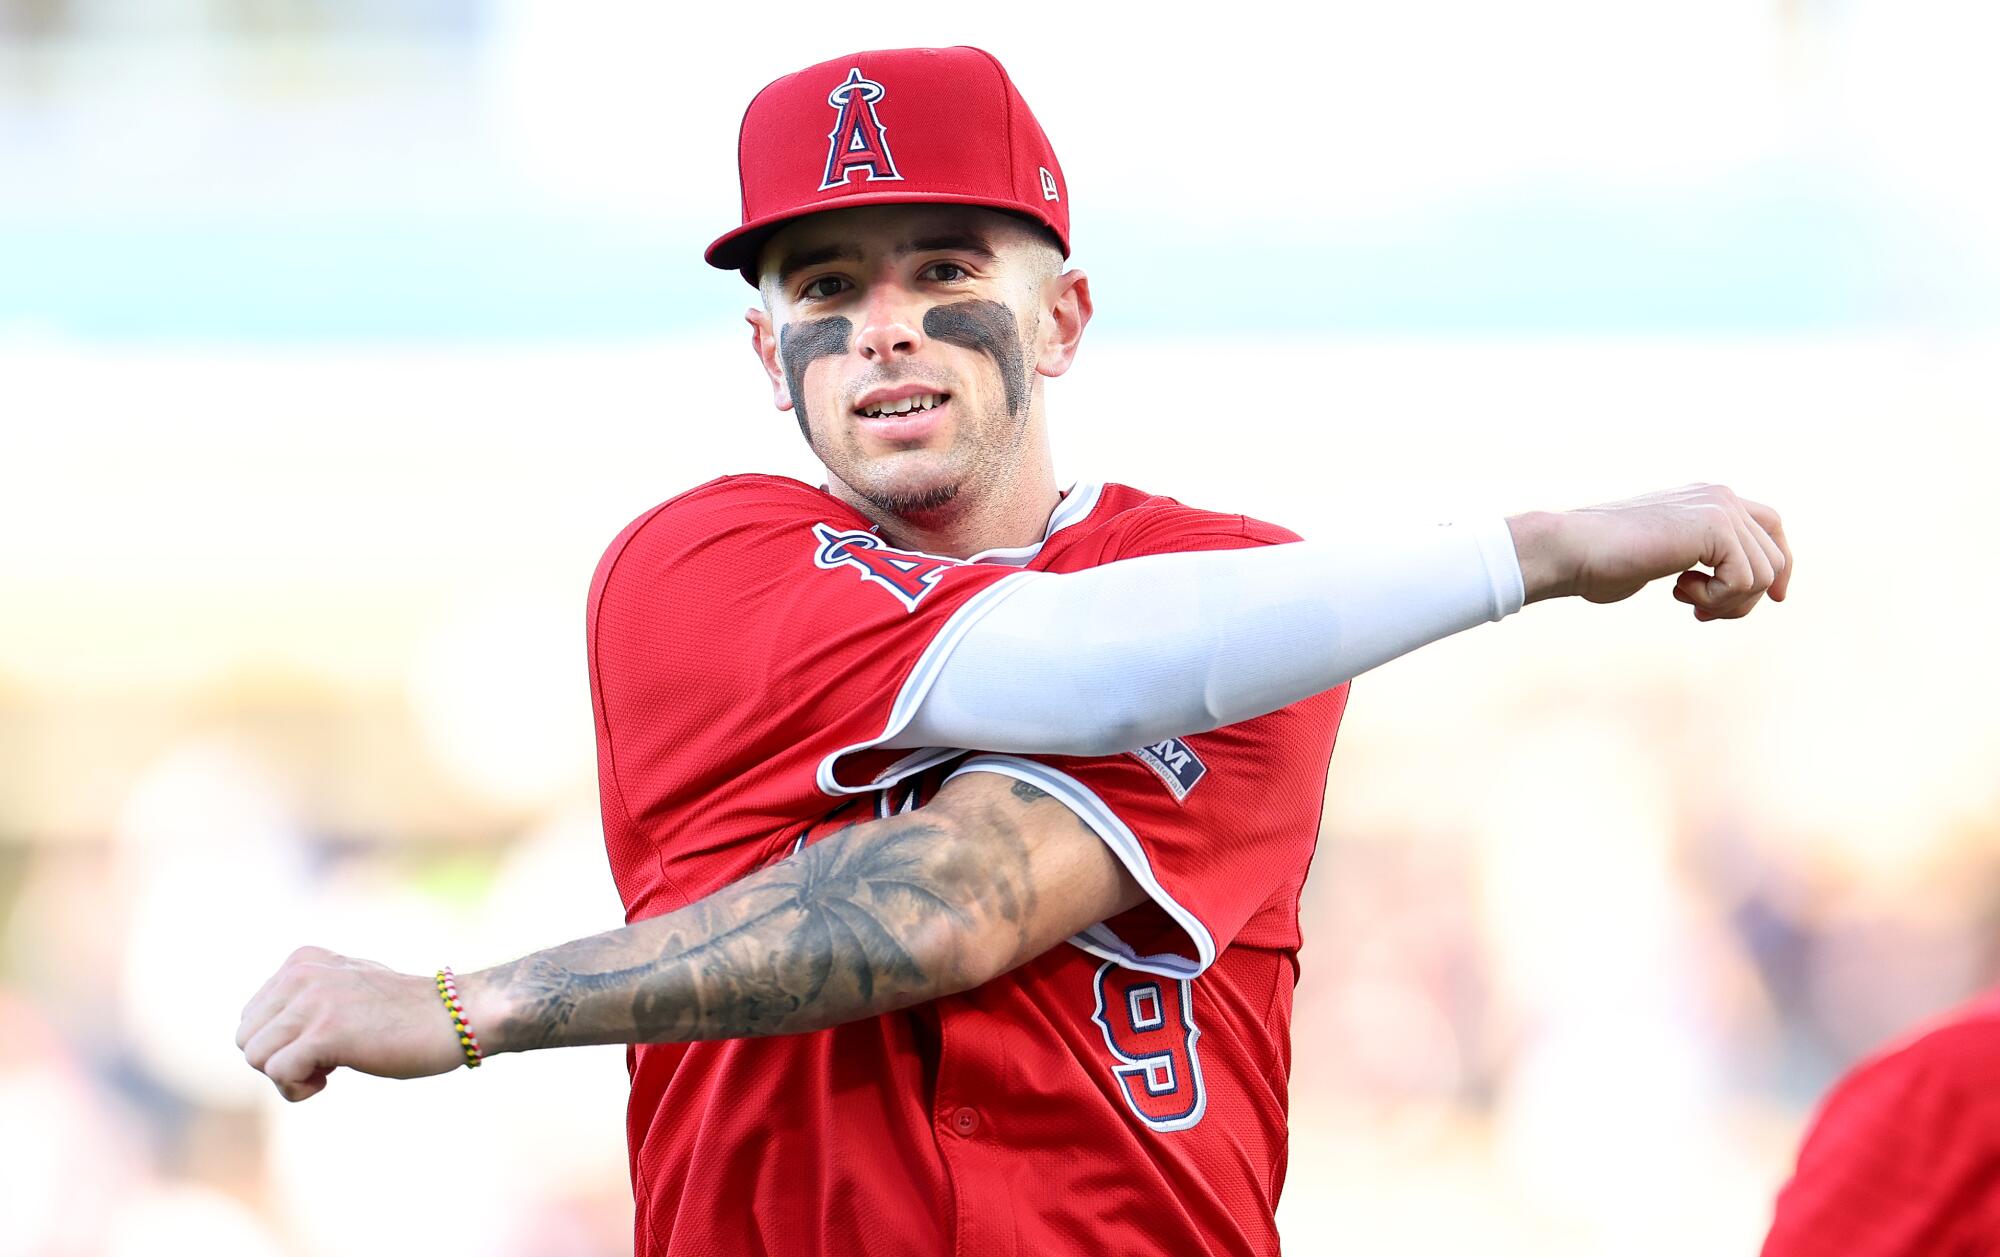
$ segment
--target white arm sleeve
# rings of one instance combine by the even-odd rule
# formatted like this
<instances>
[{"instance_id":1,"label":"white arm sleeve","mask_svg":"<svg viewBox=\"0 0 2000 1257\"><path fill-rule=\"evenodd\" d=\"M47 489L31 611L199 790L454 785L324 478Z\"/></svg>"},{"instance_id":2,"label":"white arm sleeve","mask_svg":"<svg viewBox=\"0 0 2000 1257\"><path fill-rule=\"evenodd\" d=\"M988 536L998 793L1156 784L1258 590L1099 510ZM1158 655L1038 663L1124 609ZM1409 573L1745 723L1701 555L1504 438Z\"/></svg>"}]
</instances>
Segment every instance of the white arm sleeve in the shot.
<instances>
[{"instance_id":1,"label":"white arm sleeve","mask_svg":"<svg viewBox=\"0 0 2000 1257\"><path fill-rule=\"evenodd\" d=\"M1253 548L1143 556L1073 573L1027 573L1021 587L978 620L951 649L909 723L883 745L1080 755L1105 755L1249 719L1329 689L1404 653L1522 608L1525 594L1517 556L1505 519L1466 525L1422 526L1364 543L1311 541Z\"/></svg>"}]
</instances>

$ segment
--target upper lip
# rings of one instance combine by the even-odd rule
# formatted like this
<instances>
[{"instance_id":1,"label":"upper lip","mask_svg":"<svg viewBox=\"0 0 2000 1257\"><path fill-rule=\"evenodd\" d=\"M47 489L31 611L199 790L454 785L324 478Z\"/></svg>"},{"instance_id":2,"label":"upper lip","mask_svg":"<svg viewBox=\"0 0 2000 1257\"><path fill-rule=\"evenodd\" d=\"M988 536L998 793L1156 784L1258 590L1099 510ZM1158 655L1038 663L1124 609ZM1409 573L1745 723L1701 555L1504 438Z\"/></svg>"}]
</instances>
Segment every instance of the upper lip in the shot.
<instances>
[{"instance_id":1,"label":"upper lip","mask_svg":"<svg viewBox=\"0 0 2000 1257\"><path fill-rule=\"evenodd\" d=\"M919 382L889 386L881 386L865 392L852 407L858 413L872 406L894 402L925 394L935 394L941 397L949 397L947 390L931 385Z\"/></svg>"}]
</instances>

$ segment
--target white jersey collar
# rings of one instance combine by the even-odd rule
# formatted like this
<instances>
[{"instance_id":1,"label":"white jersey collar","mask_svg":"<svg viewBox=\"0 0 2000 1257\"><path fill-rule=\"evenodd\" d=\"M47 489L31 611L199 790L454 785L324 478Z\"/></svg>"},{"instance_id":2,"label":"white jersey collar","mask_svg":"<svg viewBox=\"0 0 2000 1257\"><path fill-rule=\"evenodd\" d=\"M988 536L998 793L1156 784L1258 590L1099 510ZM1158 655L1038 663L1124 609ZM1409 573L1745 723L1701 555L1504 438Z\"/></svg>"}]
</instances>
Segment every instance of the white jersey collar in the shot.
<instances>
[{"instance_id":1,"label":"white jersey collar","mask_svg":"<svg viewBox=\"0 0 2000 1257\"><path fill-rule=\"evenodd\" d=\"M1032 561L1049 539L1062 530L1087 518L1095 508L1102 490L1101 482L1077 483L1063 496L1053 511L1042 539L1026 547L989 549L974 554L962 561L969 563L989 563L1008 566L1023 566Z\"/></svg>"}]
</instances>

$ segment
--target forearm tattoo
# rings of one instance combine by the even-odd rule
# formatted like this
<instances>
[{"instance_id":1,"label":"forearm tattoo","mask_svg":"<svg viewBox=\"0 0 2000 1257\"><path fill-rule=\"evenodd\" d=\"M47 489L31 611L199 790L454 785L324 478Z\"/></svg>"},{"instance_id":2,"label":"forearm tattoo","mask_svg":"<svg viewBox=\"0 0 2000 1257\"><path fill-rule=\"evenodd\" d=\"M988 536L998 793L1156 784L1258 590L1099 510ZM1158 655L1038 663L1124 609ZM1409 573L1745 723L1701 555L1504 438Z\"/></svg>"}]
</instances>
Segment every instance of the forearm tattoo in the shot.
<instances>
[{"instance_id":1,"label":"forearm tattoo","mask_svg":"<svg viewBox=\"0 0 2000 1257\"><path fill-rule=\"evenodd\" d=\"M942 828L915 814L846 829L677 912L545 951L491 971L515 1012L503 1030L505 1051L592 1043L684 1041L801 1032L873 1015L968 988L981 979L967 943L998 933L1024 944L1035 908L1026 839L1016 821L998 808L981 809L979 843L949 842Z\"/></svg>"}]
</instances>

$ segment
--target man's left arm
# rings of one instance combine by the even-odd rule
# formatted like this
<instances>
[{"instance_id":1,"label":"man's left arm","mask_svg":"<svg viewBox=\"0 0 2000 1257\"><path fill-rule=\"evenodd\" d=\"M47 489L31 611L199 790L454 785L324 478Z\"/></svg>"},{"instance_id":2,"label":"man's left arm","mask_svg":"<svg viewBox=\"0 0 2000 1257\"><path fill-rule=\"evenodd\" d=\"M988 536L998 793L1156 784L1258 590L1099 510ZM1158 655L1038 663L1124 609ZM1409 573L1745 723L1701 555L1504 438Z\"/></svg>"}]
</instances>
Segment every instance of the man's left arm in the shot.
<instances>
[{"instance_id":1,"label":"man's left arm","mask_svg":"<svg viewBox=\"0 0 2000 1257\"><path fill-rule=\"evenodd\" d=\"M585 1044L686 1041L794 1033L820 1029L967 990L1024 963L1077 932L1137 905L1146 895L1117 857L1073 812L1028 782L976 771L955 777L922 810L845 829L678 911L565 944L457 980L462 1004L485 1055ZM294 1102L316 1094L338 1066L401 1079L448 1072L464 1059L432 978L303 947L251 998L236 1035L247 1059Z\"/></svg>"}]
</instances>

